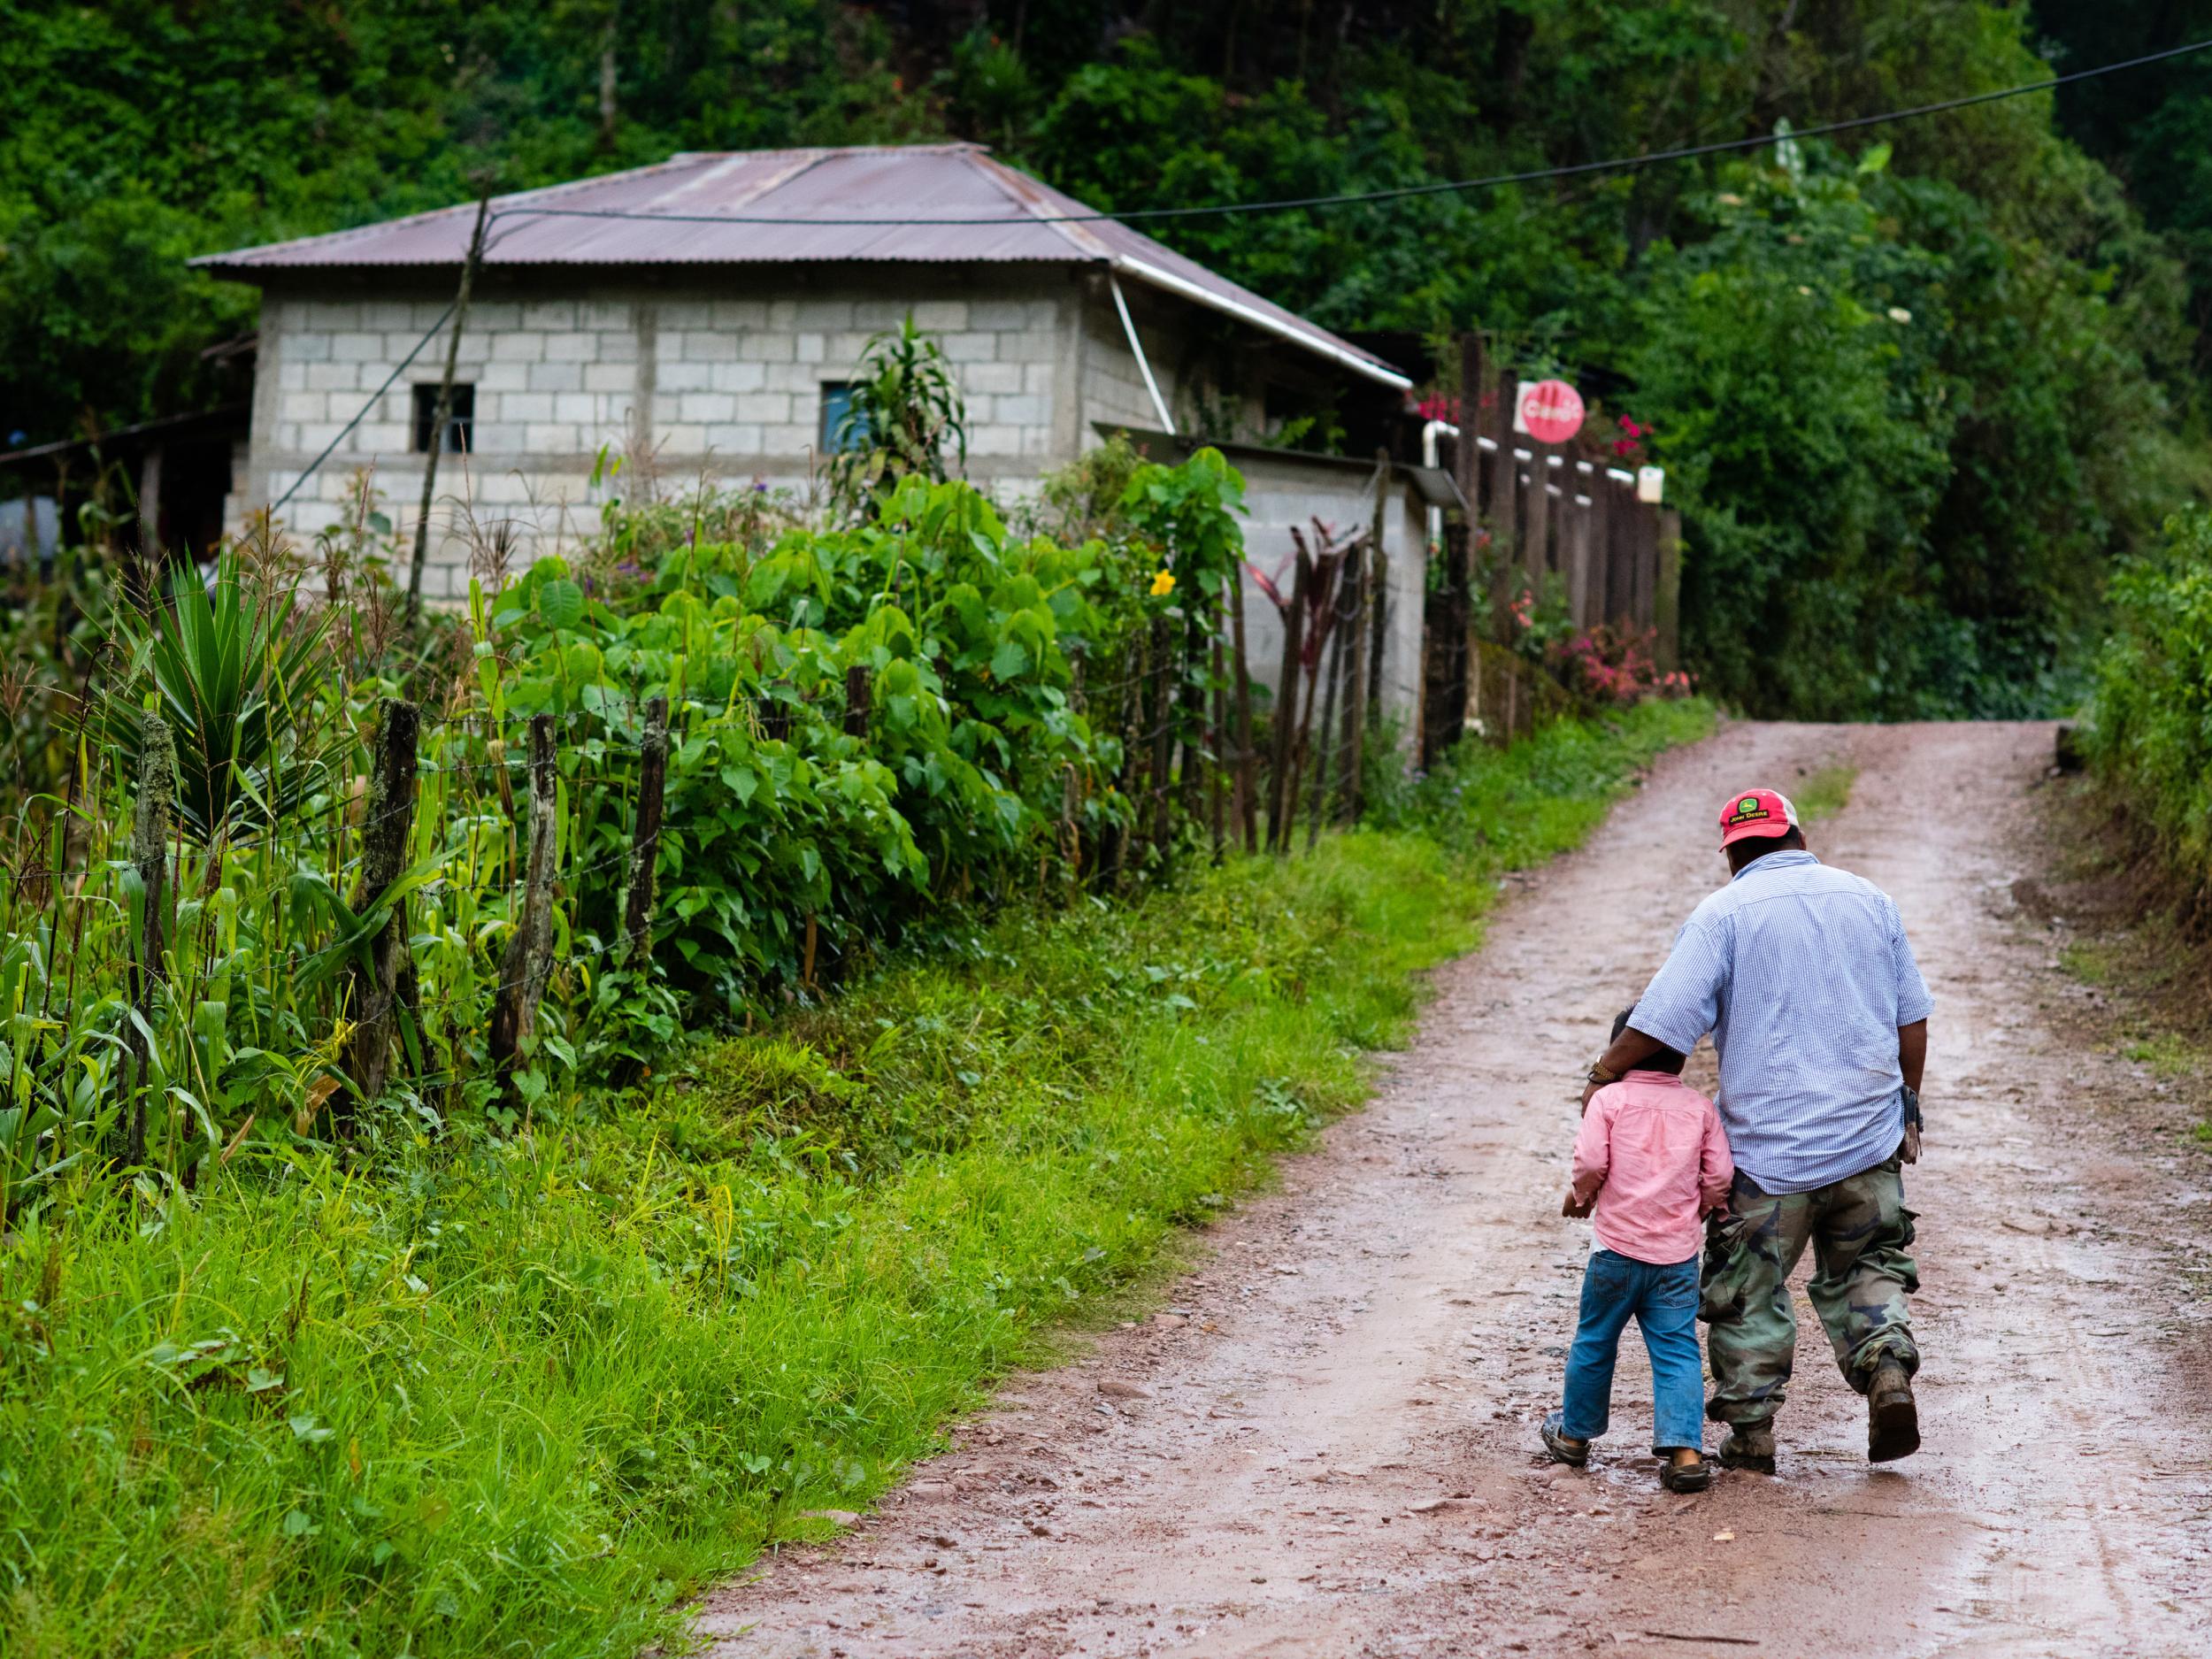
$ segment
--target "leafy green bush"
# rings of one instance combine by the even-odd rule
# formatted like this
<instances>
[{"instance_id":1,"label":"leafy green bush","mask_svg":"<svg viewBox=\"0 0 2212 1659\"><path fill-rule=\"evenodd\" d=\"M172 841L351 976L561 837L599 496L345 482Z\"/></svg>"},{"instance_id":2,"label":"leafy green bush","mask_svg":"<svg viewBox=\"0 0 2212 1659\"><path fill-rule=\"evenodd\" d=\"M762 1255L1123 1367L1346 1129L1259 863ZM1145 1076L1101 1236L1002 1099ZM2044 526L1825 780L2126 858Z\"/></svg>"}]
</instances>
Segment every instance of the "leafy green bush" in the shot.
<instances>
[{"instance_id":1,"label":"leafy green bush","mask_svg":"<svg viewBox=\"0 0 2212 1659\"><path fill-rule=\"evenodd\" d=\"M267 540L225 556L208 590L185 577L149 619L119 616L65 800L31 799L15 828L42 879L0 888L0 1056L11 1081L0 1131L0 1208L19 1209L127 1123L147 1118L160 1172L189 1187L250 1137L279 1148L311 1133L351 1070L370 943L396 916L409 947L396 1014L404 1057L389 1099L357 1126L357 1138L405 1140L421 1124L482 1125L502 1135L567 1108L584 1084L633 1076L688 1030L733 1025L854 971L922 922L1080 880L1134 812L1123 787L1120 727L1095 725L1079 688L1079 659L1111 684L1150 650L1153 719L1182 738L1190 766L1220 579L1238 552L1236 473L1210 449L1176 468L1139 466L1124 483L1111 536L1017 535L974 488L909 471L875 497L869 516L810 527L752 496L618 507L578 566L550 557L493 591L473 588L465 631L440 624L418 661L395 650L382 528L365 492L356 524L325 541L325 603L303 617L292 600L306 573L297 552ZM488 1031L525 898L523 730L541 716L557 731L555 972L516 1067L495 1065ZM362 890L372 739L380 699L429 684L402 872L380 891ZM177 733L179 839L157 895L165 908L157 972L135 974L145 890L124 857L147 708ZM670 737L650 959L622 948L648 704L666 698Z\"/></svg>"},{"instance_id":2,"label":"leafy green bush","mask_svg":"<svg viewBox=\"0 0 2212 1659\"><path fill-rule=\"evenodd\" d=\"M2155 833L2193 891L2212 890L2212 512L2197 507L2170 518L2160 552L2121 567L2112 582L2113 632L2097 664L2094 697L2085 735L2092 757L2136 818Z\"/></svg>"}]
</instances>

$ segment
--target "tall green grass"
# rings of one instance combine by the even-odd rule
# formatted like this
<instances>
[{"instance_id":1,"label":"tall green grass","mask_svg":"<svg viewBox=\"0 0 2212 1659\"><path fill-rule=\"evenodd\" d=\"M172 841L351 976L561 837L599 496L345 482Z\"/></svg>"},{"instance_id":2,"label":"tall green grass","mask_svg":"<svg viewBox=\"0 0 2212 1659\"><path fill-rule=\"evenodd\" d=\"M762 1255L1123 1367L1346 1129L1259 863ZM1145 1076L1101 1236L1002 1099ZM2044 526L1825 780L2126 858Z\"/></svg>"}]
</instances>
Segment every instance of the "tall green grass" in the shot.
<instances>
[{"instance_id":1,"label":"tall green grass","mask_svg":"<svg viewBox=\"0 0 2212 1659\"><path fill-rule=\"evenodd\" d=\"M2110 583L2113 626L2097 663L2095 692L2085 737L2100 775L2132 822L2155 840L2196 913L2212 910L2212 511L2194 507L2170 518L2158 551L2120 568Z\"/></svg>"},{"instance_id":2,"label":"tall green grass","mask_svg":"<svg viewBox=\"0 0 2212 1659\"><path fill-rule=\"evenodd\" d=\"M25 1659L88 1654L625 1654L675 1628L679 1597L775 1540L820 1526L803 1512L872 1500L1008 1366L1039 1356L1052 1329L1155 1263L1171 1228L1202 1220L1265 1176L1272 1156L1363 1096L1366 1051L1403 1041L1418 1004L1417 971L1473 945L1495 868L1537 860L1579 840L1638 763L1706 729L1701 704L1658 704L1601 727L1562 726L1509 754L1469 753L1394 804L1402 826L1329 838L1313 857L1237 860L1133 906L1012 917L941 940L931 959L895 963L845 996L705 1054L695 1067L508 1140L419 1140L356 1173L327 1157L244 1148L195 1195L134 1204L87 1180L0 1248L0 1651Z\"/></svg>"}]
</instances>

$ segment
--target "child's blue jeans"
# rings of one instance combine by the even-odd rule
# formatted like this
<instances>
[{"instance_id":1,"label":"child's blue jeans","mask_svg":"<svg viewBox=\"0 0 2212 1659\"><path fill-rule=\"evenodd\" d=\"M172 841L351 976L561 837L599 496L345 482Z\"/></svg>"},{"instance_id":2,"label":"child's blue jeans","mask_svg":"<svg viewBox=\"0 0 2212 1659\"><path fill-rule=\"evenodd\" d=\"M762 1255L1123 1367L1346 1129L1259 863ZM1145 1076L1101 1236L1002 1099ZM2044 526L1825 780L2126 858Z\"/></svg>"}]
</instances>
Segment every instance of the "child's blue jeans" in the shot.
<instances>
[{"instance_id":1,"label":"child's blue jeans","mask_svg":"<svg viewBox=\"0 0 2212 1659\"><path fill-rule=\"evenodd\" d=\"M1654 1452L1663 1454L1679 1448L1702 1448L1703 1371L1695 1330L1699 1302L1699 1258L1668 1265L1651 1264L1600 1248L1588 1258L1578 1325L1567 1363L1561 1433L1573 1440L1591 1440L1606 1432L1619 1337L1632 1315L1637 1320L1649 1356L1654 1382Z\"/></svg>"}]
</instances>

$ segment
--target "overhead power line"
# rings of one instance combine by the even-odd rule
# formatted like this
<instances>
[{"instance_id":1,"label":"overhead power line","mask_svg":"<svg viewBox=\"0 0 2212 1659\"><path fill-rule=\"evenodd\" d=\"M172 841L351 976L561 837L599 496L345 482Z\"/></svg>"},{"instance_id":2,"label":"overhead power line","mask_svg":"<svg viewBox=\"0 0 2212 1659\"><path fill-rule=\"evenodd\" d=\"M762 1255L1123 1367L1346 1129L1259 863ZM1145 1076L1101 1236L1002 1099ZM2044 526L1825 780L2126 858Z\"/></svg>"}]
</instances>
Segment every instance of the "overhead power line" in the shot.
<instances>
[{"instance_id":1,"label":"overhead power line","mask_svg":"<svg viewBox=\"0 0 2212 1659\"><path fill-rule=\"evenodd\" d=\"M375 407L450 319L458 305L450 303L376 390L271 506L272 514L290 502L295 494L315 474L345 439ZM434 434L433 442L442 441Z\"/></svg>"},{"instance_id":2,"label":"overhead power line","mask_svg":"<svg viewBox=\"0 0 2212 1659\"><path fill-rule=\"evenodd\" d=\"M1766 148L1780 142L1844 134L2001 101L2212 50L2210 39L2011 87L1820 124L1786 133L1768 133L1604 159L1371 191L1213 204L1053 214L1023 212L995 218L949 216L835 217L670 213L630 210L513 206L498 210L497 217L542 217L653 222L825 227L967 227L1002 225L1151 221L1331 208L1456 194L1598 173L1633 172L1666 163Z\"/></svg>"}]
</instances>

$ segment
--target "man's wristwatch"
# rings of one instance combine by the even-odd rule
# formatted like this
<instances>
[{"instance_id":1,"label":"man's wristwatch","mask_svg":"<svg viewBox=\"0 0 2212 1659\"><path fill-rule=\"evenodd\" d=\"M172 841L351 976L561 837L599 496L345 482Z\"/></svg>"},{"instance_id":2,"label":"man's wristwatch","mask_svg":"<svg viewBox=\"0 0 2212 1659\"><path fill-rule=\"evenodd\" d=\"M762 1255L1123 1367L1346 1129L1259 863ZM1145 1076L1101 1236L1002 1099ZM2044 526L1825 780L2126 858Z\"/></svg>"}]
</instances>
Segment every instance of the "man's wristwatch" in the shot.
<instances>
[{"instance_id":1,"label":"man's wristwatch","mask_svg":"<svg viewBox=\"0 0 2212 1659\"><path fill-rule=\"evenodd\" d=\"M1601 1061L1592 1064L1586 1075L1587 1082L1602 1086L1619 1080L1619 1074L1607 1069Z\"/></svg>"}]
</instances>

